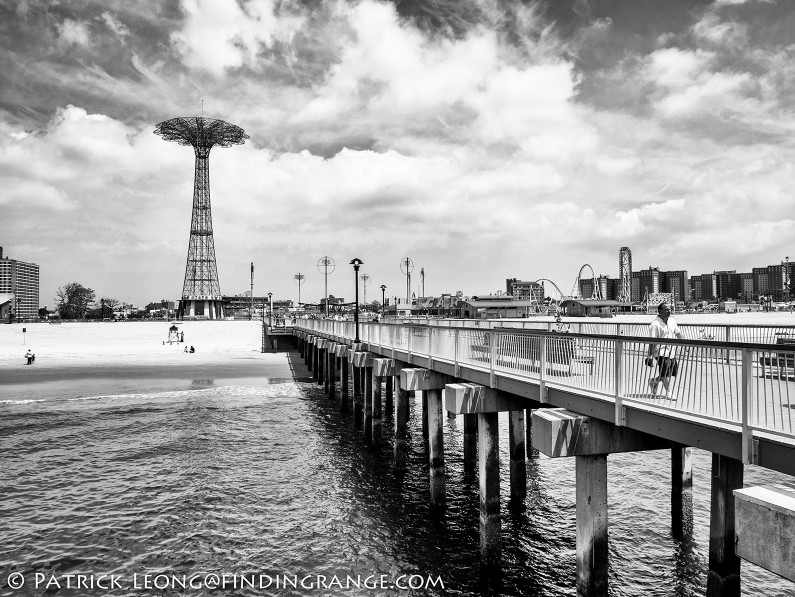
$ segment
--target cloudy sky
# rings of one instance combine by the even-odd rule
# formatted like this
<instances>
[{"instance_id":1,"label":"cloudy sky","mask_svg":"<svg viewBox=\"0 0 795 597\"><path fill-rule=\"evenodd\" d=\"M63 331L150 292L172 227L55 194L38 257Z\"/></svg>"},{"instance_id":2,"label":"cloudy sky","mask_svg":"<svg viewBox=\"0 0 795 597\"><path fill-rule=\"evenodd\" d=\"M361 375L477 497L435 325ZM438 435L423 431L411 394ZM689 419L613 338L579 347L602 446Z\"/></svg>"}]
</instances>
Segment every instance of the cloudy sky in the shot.
<instances>
[{"instance_id":1,"label":"cloudy sky","mask_svg":"<svg viewBox=\"0 0 795 597\"><path fill-rule=\"evenodd\" d=\"M414 291L424 267L426 293L483 294L505 288L505 278L552 279L567 293L586 262L599 274L618 276L618 247L631 247L634 268L687 269L692 275L730 268L741 271L795 257L795 4L787 0L652 1L364 0L171 0L160 2L117 0L0 0L0 244L9 257L41 265L41 304L52 307L56 287L75 280L103 295L138 304L180 296L190 225L194 161L192 150L153 135L155 124L173 117L202 115L241 126L251 137L244 145L213 149L210 166L215 244L222 292L235 295L249 289L249 263L255 261L255 293L297 298L293 275L304 272L303 301L323 296L323 277L315 265L324 254L336 259L337 269L329 278L329 293L353 298L352 257L361 258L371 279L367 297L406 295L399 261L408 255L415 263Z\"/></svg>"}]
</instances>

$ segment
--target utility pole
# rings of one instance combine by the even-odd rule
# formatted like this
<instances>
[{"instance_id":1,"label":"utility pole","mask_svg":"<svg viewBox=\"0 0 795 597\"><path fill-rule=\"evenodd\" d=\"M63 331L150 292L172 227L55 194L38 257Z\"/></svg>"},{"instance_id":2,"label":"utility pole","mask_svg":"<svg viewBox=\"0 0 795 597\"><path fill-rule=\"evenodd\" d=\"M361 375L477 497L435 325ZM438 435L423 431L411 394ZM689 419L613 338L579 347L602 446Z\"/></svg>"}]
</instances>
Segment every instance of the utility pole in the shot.
<instances>
[{"instance_id":1,"label":"utility pole","mask_svg":"<svg viewBox=\"0 0 795 597\"><path fill-rule=\"evenodd\" d=\"M253 312L253 288L254 268L254 264L252 260L251 264L250 275L250 301L249 316L249 320L252 320Z\"/></svg>"}]
</instances>

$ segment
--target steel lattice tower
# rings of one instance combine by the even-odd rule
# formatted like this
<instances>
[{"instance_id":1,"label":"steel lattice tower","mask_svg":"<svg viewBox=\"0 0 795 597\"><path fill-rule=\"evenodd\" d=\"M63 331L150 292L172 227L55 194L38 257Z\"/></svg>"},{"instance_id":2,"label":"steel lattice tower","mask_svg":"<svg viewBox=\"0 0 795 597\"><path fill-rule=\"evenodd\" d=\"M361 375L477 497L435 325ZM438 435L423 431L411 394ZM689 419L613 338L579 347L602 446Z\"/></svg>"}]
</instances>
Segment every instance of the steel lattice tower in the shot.
<instances>
[{"instance_id":1,"label":"steel lattice tower","mask_svg":"<svg viewBox=\"0 0 795 597\"><path fill-rule=\"evenodd\" d=\"M175 141L181 145L194 147L195 159L194 192L189 244L183 288L179 309L180 316L189 318L204 317L215 319L223 317L223 306L216 264L211 211L209 176L209 154L213 146L228 147L242 143L250 137L239 127L220 120L201 117L178 117L159 123L154 132L168 141Z\"/></svg>"},{"instance_id":2,"label":"steel lattice tower","mask_svg":"<svg viewBox=\"0 0 795 597\"><path fill-rule=\"evenodd\" d=\"M621 247L619 253L619 292L618 301L628 303L632 301L631 290L632 260L631 251L628 247Z\"/></svg>"}]
</instances>

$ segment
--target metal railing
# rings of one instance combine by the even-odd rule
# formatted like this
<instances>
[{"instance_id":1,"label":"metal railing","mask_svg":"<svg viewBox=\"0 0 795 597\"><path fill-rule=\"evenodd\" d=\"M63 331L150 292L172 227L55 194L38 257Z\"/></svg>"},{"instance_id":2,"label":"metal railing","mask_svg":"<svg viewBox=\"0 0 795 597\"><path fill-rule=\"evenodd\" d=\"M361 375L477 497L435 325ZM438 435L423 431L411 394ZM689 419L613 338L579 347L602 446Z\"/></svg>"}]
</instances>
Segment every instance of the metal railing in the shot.
<instances>
[{"instance_id":1,"label":"metal railing","mask_svg":"<svg viewBox=\"0 0 795 597\"><path fill-rule=\"evenodd\" d=\"M408 325L428 325L434 327L465 327L479 329L513 328L527 330L570 332L574 333L616 336L648 336L649 322L585 322L567 321L558 323L554 321L485 319L403 319L394 322ZM777 338L783 337L795 339L795 325L756 324L752 325L678 323L679 327L686 339L766 344L775 343Z\"/></svg>"},{"instance_id":2,"label":"metal railing","mask_svg":"<svg viewBox=\"0 0 795 597\"><path fill-rule=\"evenodd\" d=\"M589 396L615 402L615 424L624 425L624 406L629 404L697 417L704 422L736 428L743 436L743 460L753 462L753 436L756 431L777 436L781 440L795 443L795 345L766 344L698 339L675 341L651 340L645 337L537 331L506 328L492 329L384 324L360 324L360 340L388 354L391 349L417 357L427 357L429 366L435 361L452 363L489 372L491 381L498 374L537 382L542 388L553 387L576 390ZM299 320L295 326L311 333L350 341L354 336L354 322L324 320ZM672 362L658 361L658 356L669 358ZM660 377L668 366L669 376ZM655 357L649 360L650 347Z\"/></svg>"}]
</instances>

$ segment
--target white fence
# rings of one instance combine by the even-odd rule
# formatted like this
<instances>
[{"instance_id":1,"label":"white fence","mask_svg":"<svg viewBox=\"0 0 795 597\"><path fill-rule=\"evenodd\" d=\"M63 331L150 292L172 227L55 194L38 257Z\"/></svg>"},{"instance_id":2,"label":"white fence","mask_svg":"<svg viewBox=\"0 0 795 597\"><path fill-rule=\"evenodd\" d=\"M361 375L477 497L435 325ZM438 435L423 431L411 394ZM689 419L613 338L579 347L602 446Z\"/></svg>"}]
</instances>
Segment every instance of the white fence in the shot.
<instances>
[{"instance_id":1,"label":"white fence","mask_svg":"<svg viewBox=\"0 0 795 597\"><path fill-rule=\"evenodd\" d=\"M594 334L589 326L605 324L581 324L589 333L571 333L524 329L369 324L360 324L360 340L387 353L392 349L433 361L445 362L536 382L542 387L574 389L589 396L615 402L616 424L623 424L623 405L643 405L737 429L743 433L743 460L751 463L754 432L762 432L778 436L780 441L795 443L795 346L764 344L747 340L736 342L698 339L679 341L655 341L656 353L674 359L667 365L677 370L670 378L667 396L662 395L663 383L655 383L661 372L657 359L648 360L651 342L648 338L617 334L610 336ZM323 320L299 320L295 327L325 336L351 341L355 336L354 322ZM649 327L638 325L645 337ZM735 325L731 331L740 335Z\"/></svg>"}]
</instances>

